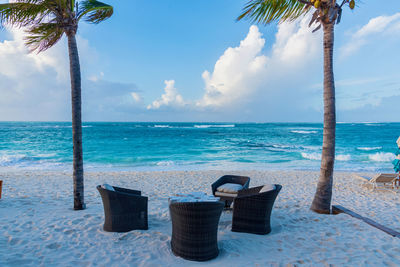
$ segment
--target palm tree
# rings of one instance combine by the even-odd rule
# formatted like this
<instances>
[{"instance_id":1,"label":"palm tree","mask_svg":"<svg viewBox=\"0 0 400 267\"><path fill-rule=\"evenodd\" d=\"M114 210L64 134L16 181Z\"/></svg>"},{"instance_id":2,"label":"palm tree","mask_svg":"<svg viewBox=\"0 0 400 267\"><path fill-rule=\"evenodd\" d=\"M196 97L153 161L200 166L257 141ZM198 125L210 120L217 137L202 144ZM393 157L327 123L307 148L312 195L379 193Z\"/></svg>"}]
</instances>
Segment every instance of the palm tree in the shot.
<instances>
[{"instance_id":1,"label":"palm tree","mask_svg":"<svg viewBox=\"0 0 400 267\"><path fill-rule=\"evenodd\" d=\"M85 208L84 197L84 185L82 139L81 102L81 76L78 50L75 36L77 32L79 20L83 19L90 23L97 24L112 16L114 7L95 0L17 0L11 3L0 4L0 19L1 25L8 25L20 27L24 27L27 34L25 41L31 52L34 51L41 52L47 50L58 42L64 34L67 36L70 67L71 89L72 117L73 151L73 176L74 210L80 210Z\"/></svg>"},{"instance_id":2,"label":"palm tree","mask_svg":"<svg viewBox=\"0 0 400 267\"><path fill-rule=\"evenodd\" d=\"M324 67L324 91L323 95L324 101L324 115L323 144L320 174L316 192L310 209L319 213L331 214L331 206L333 175L335 152L335 134L336 122L335 99L335 88L333 70L334 25L340 22L342 11L342 7L347 3L352 10L355 4L354 0L343 0L339 5L336 0L250 0L245 6L242 13L237 19L247 18L254 22L265 24L275 21L282 22L288 21L290 22L304 15L310 11L314 10L309 26L317 23L317 27L312 31L314 32L318 30L322 27L324 35L323 39Z\"/></svg>"}]
</instances>

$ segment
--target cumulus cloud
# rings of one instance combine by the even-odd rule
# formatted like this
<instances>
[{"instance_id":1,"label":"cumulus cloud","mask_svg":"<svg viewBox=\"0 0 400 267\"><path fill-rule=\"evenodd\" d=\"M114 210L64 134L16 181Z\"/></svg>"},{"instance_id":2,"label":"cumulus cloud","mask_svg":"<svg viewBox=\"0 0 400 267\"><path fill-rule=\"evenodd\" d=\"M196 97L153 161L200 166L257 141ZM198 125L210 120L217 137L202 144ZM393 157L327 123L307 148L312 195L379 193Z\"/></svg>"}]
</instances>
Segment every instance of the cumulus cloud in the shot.
<instances>
[{"instance_id":1,"label":"cumulus cloud","mask_svg":"<svg viewBox=\"0 0 400 267\"><path fill-rule=\"evenodd\" d=\"M64 104L69 95L65 88L68 87L68 65L67 60L64 55L65 51L62 51L62 43L58 44L52 49L40 54L29 54L23 39L24 33L22 29L13 29L9 31L11 38L0 43L0 75L2 82L0 85L0 93L2 96L0 99L0 119L6 120L11 118L15 120L26 120L65 119L64 113L69 107Z\"/></svg>"},{"instance_id":2,"label":"cumulus cloud","mask_svg":"<svg viewBox=\"0 0 400 267\"><path fill-rule=\"evenodd\" d=\"M162 97L149 105L147 109L157 109L163 106L167 109L168 106L183 109L192 115L205 114L198 120L247 120L259 118L262 113L265 120L273 120L277 112L287 113L290 105L292 114L299 114L299 110L320 109L320 105L315 105L315 89L310 88L311 84L322 79L322 44L321 33L313 34L308 26L310 16L305 17L293 23L284 23L279 25L271 53L267 56L264 50L266 41L263 37L257 26L251 26L247 35L236 47L228 47L216 62L212 71L205 70L202 75L205 86L203 96L196 100L185 101L174 87L174 81L169 81Z\"/></svg>"},{"instance_id":3,"label":"cumulus cloud","mask_svg":"<svg viewBox=\"0 0 400 267\"><path fill-rule=\"evenodd\" d=\"M315 72L319 72L321 59L321 33L313 34L308 26L310 17L307 16L293 23L284 23L279 25L271 53L268 57L263 51L266 42L257 26L251 26L248 34L238 47L228 48L215 64L213 72L205 71L202 76L205 83L205 92L203 97L195 103L200 107L212 107L226 110L230 106L241 107L235 116L250 117L259 112L263 109L266 119L274 113L273 108L277 111L282 110L283 106L277 106L276 102L288 104L301 109L314 108L319 108L312 105L312 99L308 97L310 80L314 80ZM303 100L300 104L299 99Z\"/></svg>"},{"instance_id":4,"label":"cumulus cloud","mask_svg":"<svg viewBox=\"0 0 400 267\"><path fill-rule=\"evenodd\" d=\"M14 29L8 29L9 38L0 43L0 77L1 81L0 86L0 120L71 120L69 61L65 38L53 47L42 53L29 53L24 43L24 29ZM112 116L116 117L122 114L137 111L138 107L143 108L141 93L134 84L105 81L102 71L97 75L92 75L85 79L86 69L96 69L95 65L97 56L94 48L90 46L87 40L77 36L78 46L81 58L82 84L83 118L87 120L101 120L105 118L113 120Z\"/></svg>"},{"instance_id":5,"label":"cumulus cloud","mask_svg":"<svg viewBox=\"0 0 400 267\"><path fill-rule=\"evenodd\" d=\"M265 41L261 36L257 26L251 26L247 37L241 41L239 46L234 48L230 47L224 53L217 61L214 67L214 72L204 71L202 75L205 85L205 93L202 99L197 102L197 106L223 106L244 98L251 94L255 88L259 85L260 78L265 69L267 57L261 54Z\"/></svg>"},{"instance_id":6,"label":"cumulus cloud","mask_svg":"<svg viewBox=\"0 0 400 267\"><path fill-rule=\"evenodd\" d=\"M372 19L365 25L363 27L353 34L350 40L347 44L342 47L341 52L341 57L345 57L360 49L363 46L367 44L369 40L373 37L382 36L386 36L390 35L395 36L400 33L400 13L397 13L391 16L380 16Z\"/></svg>"},{"instance_id":7,"label":"cumulus cloud","mask_svg":"<svg viewBox=\"0 0 400 267\"><path fill-rule=\"evenodd\" d=\"M181 107L185 105L185 101L184 101L182 96L180 95L175 87L175 81L173 80L165 80L164 83L165 83L165 87L164 89L165 93L161 96L161 98L154 101L149 106L148 104L147 109L158 109L164 106L171 107Z\"/></svg>"}]
</instances>

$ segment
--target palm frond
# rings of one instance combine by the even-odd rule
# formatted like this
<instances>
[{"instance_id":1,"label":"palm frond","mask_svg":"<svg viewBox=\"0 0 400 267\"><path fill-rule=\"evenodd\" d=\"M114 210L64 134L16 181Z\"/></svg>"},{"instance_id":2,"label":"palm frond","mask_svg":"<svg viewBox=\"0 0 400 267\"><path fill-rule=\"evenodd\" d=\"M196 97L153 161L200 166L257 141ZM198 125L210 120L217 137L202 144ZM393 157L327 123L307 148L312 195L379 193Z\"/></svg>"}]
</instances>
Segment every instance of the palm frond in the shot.
<instances>
[{"instance_id":1,"label":"palm frond","mask_svg":"<svg viewBox=\"0 0 400 267\"><path fill-rule=\"evenodd\" d=\"M56 44L61 38L64 32L62 28L60 28L58 24L53 21L49 23L43 23L31 27L26 31L29 35L25 38L26 44L30 49L30 51L37 51L38 53L46 50Z\"/></svg>"},{"instance_id":2,"label":"palm frond","mask_svg":"<svg viewBox=\"0 0 400 267\"><path fill-rule=\"evenodd\" d=\"M80 1L76 0L14 0L14 2L5 4L0 4L0 27L6 24L13 26L24 27L28 36L26 38L26 44L32 52L36 50L39 52L46 50L58 42L64 33L69 34L75 34L78 26L78 21L84 17L86 21L93 23L98 23L110 17L113 13L113 7L95 0L84 0Z\"/></svg>"},{"instance_id":3,"label":"palm frond","mask_svg":"<svg viewBox=\"0 0 400 267\"><path fill-rule=\"evenodd\" d=\"M0 22L2 27L6 24L13 26L21 27L29 25L33 23L40 21L45 17L50 14L51 11L45 5L45 1L31 0L24 1L19 1L11 3L4 4L0 4Z\"/></svg>"},{"instance_id":4,"label":"palm frond","mask_svg":"<svg viewBox=\"0 0 400 267\"><path fill-rule=\"evenodd\" d=\"M242 11L242 14L236 19L239 20L246 18L253 22L258 23L267 24L274 21L282 22L287 21L292 21L306 14L310 10L309 6L303 3L298 0L250 0L245 6Z\"/></svg>"},{"instance_id":5,"label":"palm frond","mask_svg":"<svg viewBox=\"0 0 400 267\"><path fill-rule=\"evenodd\" d=\"M79 5L78 20L85 16L85 20L88 22L97 24L107 19L112 16L113 12L113 7L104 3L94 0L87 0L79 2Z\"/></svg>"}]
</instances>

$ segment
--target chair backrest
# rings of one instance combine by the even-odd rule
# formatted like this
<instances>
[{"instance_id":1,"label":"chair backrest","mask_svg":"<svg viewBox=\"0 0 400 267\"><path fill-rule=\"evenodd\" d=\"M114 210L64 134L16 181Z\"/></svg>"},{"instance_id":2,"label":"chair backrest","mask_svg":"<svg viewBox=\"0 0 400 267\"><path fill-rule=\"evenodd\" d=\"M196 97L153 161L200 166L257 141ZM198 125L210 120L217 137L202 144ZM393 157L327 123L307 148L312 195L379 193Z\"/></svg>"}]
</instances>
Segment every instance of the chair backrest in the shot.
<instances>
[{"instance_id":1,"label":"chair backrest","mask_svg":"<svg viewBox=\"0 0 400 267\"><path fill-rule=\"evenodd\" d=\"M244 186L249 183L250 179L250 178L246 176L229 175L225 175L220 178L221 179L225 181L225 183L231 183L242 184L240 185Z\"/></svg>"},{"instance_id":2,"label":"chair backrest","mask_svg":"<svg viewBox=\"0 0 400 267\"><path fill-rule=\"evenodd\" d=\"M374 177L370 180L370 182L379 183L389 183L394 181L398 176L395 172L394 174L379 174Z\"/></svg>"}]
</instances>

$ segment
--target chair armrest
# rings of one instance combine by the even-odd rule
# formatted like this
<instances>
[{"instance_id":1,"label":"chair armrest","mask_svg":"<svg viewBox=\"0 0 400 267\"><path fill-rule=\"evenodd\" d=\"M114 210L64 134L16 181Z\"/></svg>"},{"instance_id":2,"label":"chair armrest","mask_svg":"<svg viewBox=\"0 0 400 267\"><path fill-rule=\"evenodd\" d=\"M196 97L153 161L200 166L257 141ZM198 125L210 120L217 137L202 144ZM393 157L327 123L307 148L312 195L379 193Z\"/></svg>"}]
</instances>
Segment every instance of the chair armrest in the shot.
<instances>
[{"instance_id":1,"label":"chair armrest","mask_svg":"<svg viewBox=\"0 0 400 267\"><path fill-rule=\"evenodd\" d=\"M116 191L119 192L130 194L141 196L141 191L129 189L117 187L115 186L113 186Z\"/></svg>"},{"instance_id":2,"label":"chair armrest","mask_svg":"<svg viewBox=\"0 0 400 267\"><path fill-rule=\"evenodd\" d=\"M243 184L243 189L248 189L249 187L250 182L250 178L248 176L248 180L244 183L246 184Z\"/></svg>"},{"instance_id":3,"label":"chair armrest","mask_svg":"<svg viewBox=\"0 0 400 267\"><path fill-rule=\"evenodd\" d=\"M259 193L259 191L264 187L262 186L256 186L258 187L254 187L249 189L243 189L238 191L238 196L237 196L238 198L243 197L254 195Z\"/></svg>"}]
</instances>

